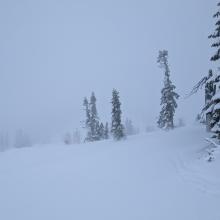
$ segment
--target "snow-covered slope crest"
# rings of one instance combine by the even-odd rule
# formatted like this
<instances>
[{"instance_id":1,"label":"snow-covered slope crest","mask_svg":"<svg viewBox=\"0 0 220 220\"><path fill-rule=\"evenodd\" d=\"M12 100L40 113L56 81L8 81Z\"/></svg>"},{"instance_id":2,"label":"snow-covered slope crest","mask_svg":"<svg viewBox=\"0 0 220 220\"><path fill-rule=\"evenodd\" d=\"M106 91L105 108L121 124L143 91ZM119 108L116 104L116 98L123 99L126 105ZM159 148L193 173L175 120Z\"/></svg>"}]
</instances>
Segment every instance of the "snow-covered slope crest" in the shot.
<instances>
[{"instance_id":1,"label":"snow-covered slope crest","mask_svg":"<svg viewBox=\"0 0 220 220\"><path fill-rule=\"evenodd\" d=\"M220 158L218 154L213 162L209 163L204 157L204 152L207 147L207 143L204 138L206 134L203 128L196 126L187 127L168 132L159 131L132 137L120 142L106 141L75 146L53 145L38 146L30 148L8 151L0 154L0 219L7 220L58 220L62 219L69 220L143 220L219 220L220 216L220 172L218 172L220 165Z\"/></svg>"}]
</instances>

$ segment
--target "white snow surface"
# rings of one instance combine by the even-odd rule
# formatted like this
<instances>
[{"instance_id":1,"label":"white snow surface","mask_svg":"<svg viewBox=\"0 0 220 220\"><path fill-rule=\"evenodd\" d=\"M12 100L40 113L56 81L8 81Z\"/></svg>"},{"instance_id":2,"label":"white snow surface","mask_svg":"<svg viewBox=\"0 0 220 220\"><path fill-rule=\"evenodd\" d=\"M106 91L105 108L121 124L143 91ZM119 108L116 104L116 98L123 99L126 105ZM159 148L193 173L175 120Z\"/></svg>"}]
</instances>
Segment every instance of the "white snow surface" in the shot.
<instances>
[{"instance_id":1,"label":"white snow surface","mask_svg":"<svg viewBox=\"0 0 220 220\"><path fill-rule=\"evenodd\" d=\"M220 220L220 156L216 150L214 162L206 162L206 151L209 145L205 139L207 135L203 127L194 126L175 129L168 132L160 131L129 137L123 142L106 141L72 146L58 145L44 145L8 151L0 153L0 220L6 220Z\"/></svg>"}]
</instances>

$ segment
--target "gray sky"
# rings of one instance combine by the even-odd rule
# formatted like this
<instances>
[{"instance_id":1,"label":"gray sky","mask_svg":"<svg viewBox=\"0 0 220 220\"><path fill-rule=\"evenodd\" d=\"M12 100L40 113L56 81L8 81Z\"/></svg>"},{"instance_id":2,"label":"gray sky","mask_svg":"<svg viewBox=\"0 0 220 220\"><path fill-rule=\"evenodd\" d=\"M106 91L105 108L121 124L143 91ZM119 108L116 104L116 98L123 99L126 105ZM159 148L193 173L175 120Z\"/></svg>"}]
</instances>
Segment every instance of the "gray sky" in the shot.
<instances>
[{"instance_id":1,"label":"gray sky","mask_svg":"<svg viewBox=\"0 0 220 220\"><path fill-rule=\"evenodd\" d=\"M35 137L44 137L56 135L66 130L80 126L80 122L84 117L82 102L84 96L89 96L93 90L96 94L98 111L101 119L110 121L110 104L112 87L119 89L124 112L123 116L131 118L142 127L155 122L160 110L160 92L163 81L163 71L157 67L156 60L159 49L167 49L169 53L169 60L171 71L171 78L181 96L177 118L182 117L189 122L193 120L203 104L202 92L187 100L183 99L185 95L192 87L214 65L208 61L213 51L210 47L211 42L206 38L214 29L214 20L212 16L216 11L217 0L113 0L109 1L97 0L19 0L0 1L0 98L1 102L0 113L0 129L13 131L22 128Z\"/></svg>"}]
</instances>

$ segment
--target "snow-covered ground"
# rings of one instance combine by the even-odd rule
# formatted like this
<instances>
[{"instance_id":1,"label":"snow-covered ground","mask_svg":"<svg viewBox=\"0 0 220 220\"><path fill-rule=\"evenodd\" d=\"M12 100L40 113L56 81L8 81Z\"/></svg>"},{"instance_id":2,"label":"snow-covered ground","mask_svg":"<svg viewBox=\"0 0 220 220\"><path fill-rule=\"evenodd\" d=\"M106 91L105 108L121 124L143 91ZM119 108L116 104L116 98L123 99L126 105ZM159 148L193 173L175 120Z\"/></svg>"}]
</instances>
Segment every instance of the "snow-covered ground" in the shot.
<instances>
[{"instance_id":1,"label":"snow-covered ground","mask_svg":"<svg viewBox=\"0 0 220 220\"><path fill-rule=\"evenodd\" d=\"M203 139L207 135L201 126L180 128L169 132L158 131L130 137L125 141L120 142L106 141L75 146L55 145L38 146L0 153L0 220L6 220L137 220L220 220L220 156L216 150L214 162L207 162L206 148L210 145Z\"/></svg>"}]
</instances>

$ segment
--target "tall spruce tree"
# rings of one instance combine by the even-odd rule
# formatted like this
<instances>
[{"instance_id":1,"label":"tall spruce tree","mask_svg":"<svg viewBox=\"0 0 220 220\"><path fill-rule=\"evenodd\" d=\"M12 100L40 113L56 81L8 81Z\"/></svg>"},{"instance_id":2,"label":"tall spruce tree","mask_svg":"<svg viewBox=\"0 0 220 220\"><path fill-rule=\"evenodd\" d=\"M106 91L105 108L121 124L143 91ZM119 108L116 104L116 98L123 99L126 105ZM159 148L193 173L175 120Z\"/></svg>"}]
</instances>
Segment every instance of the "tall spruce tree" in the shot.
<instances>
[{"instance_id":1,"label":"tall spruce tree","mask_svg":"<svg viewBox=\"0 0 220 220\"><path fill-rule=\"evenodd\" d=\"M205 107L203 108L201 116L206 116L206 120L205 120L207 131L210 131L216 134L216 135L213 136L216 137L219 139L220 139L220 75L214 75L206 82L205 87Z\"/></svg>"},{"instance_id":2,"label":"tall spruce tree","mask_svg":"<svg viewBox=\"0 0 220 220\"><path fill-rule=\"evenodd\" d=\"M170 79L170 71L168 63L168 51L164 50L163 51L159 51L159 54L157 62L159 63L160 68L163 68L164 70L165 75L164 80L164 87L161 92L162 96L161 99L161 103L162 109L160 112L160 114L158 122L157 122L159 127L165 129L172 129L174 128L174 124L173 119L174 121L174 116L175 110L177 107L176 99L180 98L179 97L179 95L174 91L176 87L173 85Z\"/></svg>"},{"instance_id":3,"label":"tall spruce tree","mask_svg":"<svg viewBox=\"0 0 220 220\"><path fill-rule=\"evenodd\" d=\"M124 130L124 128L121 122L121 117L122 113L121 108L121 104L120 100L119 93L116 89L113 89L112 96L112 101L111 99L112 107L112 117L111 132L115 140L120 140L125 137Z\"/></svg>"},{"instance_id":4,"label":"tall spruce tree","mask_svg":"<svg viewBox=\"0 0 220 220\"><path fill-rule=\"evenodd\" d=\"M206 120L207 130L209 130L214 133L215 133L214 137L220 139L220 76L219 71L218 69L218 73L214 75L211 71L209 74L211 75L210 79L206 82L205 93L205 99L206 101L204 111L205 109L206 116ZM217 50L211 58L210 60L213 61L218 61L220 58L220 18L219 20L220 14L220 2L216 5L218 6L218 10L213 16L213 18L217 20L215 24L216 27L214 33L209 36L210 39L214 40L214 43L210 46L212 47L217 49Z\"/></svg>"},{"instance_id":5,"label":"tall spruce tree","mask_svg":"<svg viewBox=\"0 0 220 220\"><path fill-rule=\"evenodd\" d=\"M87 129L87 133L86 136L85 141L90 141L92 140L91 133L91 119L90 112L89 103L87 98L84 98L84 100L83 104L86 115L86 118L84 128Z\"/></svg>"},{"instance_id":6,"label":"tall spruce tree","mask_svg":"<svg viewBox=\"0 0 220 220\"><path fill-rule=\"evenodd\" d=\"M219 20L220 14L220 2L216 5L219 7L217 12L212 16L216 19L217 19L217 22L215 24L216 28L213 34L209 35L209 38L216 40L215 41L211 46L217 49L217 50L213 56L211 57L211 61L216 61L220 59L220 18Z\"/></svg>"},{"instance_id":7,"label":"tall spruce tree","mask_svg":"<svg viewBox=\"0 0 220 220\"><path fill-rule=\"evenodd\" d=\"M109 139L109 131L108 122L106 122L104 130L104 139Z\"/></svg>"},{"instance_id":8,"label":"tall spruce tree","mask_svg":"<svg viewBox=\"0 0 220 220\"><path fill-rule=\"evenodd\" d=\"M101 140L105 139L105 129L103 123L100 123L98 130L98 136L99 140Z\"/></svg>"},{"instance_id":9,"label":"tall spruce tree","mask_svg":"<svg viewBox=\"0 0 220 220\"><path fill-rule=\"evenodd\" d=\"M84 128L88 129L87 130L87 135L85 139L85 141L91 142L92 141L96 141L100 139L99 135L100 125L97 111L96 104L96 98L94 92L92 92L90 100L90 102L89 103L87 98L84 99L84 103L83 104L85 108L86 116L85 124Z\"/></svg>"},{"instance_id":10,"label":"tall spruce tree","mask_svg":"<svg viewBox=\"0 0 220 220\"><path fill-rule=\"evenodd\" d=\"M91 141L95 141L99 140L99 136L98 132L99 128L99 121L96 105L96 100L97 102L95 95L93 91L90 99L90 121L91 137Z\"/></svg>"},{"instance_id":11,"label":"tall spruce tree","mask_svg":"<svg viewBox=\"0 0 220 220\"><path fill-rule=\"evenodd\" d=\"M212 132L216 134L213 137L220 139L220 79L219 68L217 73L214 74L212 70L209 70L208 76L203 77L194 87L192 91L189 95L190 96L194 94L205 85L205 106L199 116L199 121L203 121L205 115L205 122L207 130ZM214 54L210 59L212 61L218 61L220 58L220 18L219 20L220 14L220 2L216 5L219 7L218 10L213 16L214 19L217 19L217 22L215 24L216 28L213 34L209 35L209 39L215 40L215 42L210 46L217 49Z\"/></svg>"}]
</instances>

